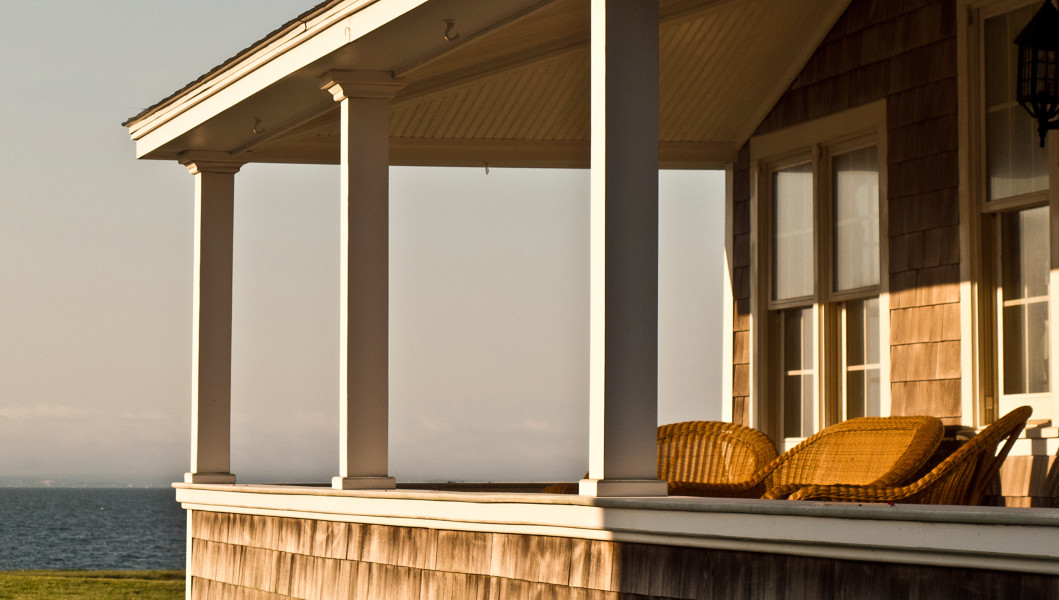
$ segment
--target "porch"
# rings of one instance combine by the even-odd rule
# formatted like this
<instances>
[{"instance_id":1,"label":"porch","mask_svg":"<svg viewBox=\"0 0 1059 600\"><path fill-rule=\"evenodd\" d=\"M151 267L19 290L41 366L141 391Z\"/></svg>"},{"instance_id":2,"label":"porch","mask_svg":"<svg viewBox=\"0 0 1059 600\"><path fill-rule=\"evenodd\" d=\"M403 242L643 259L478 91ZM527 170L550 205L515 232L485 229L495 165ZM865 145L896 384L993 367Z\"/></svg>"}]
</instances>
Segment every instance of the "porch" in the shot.
<instances>
[{"instance_id":1,"label":"porch","mask_svg":"<svg viewBox=\"0 0 1059 600\"><path fill-rule=\"evenodd\" d=\"M524 484L519 492L514 484L465 486L463 491L404 485L395 490L347 491L321 486L278 486L175 484L177 499L189 513L189 586L192 598L654 598L658 599L823 597L894 598L1051 597L1059 591L1059 513L1053 510L947 506L863 505L677 497L609 498L531 493L535 484Z\"/></svg>"},{"instance_id":2,"label":"porch","mask_svg":"<svg viewBox=\"0 0 1059 600\"><path fill-rule=\"evenodd\" d=\"M979 429L996 417L992 355L977 347L992 329L987 316L976 316L978 239L967 223L980 195L970 176L968 99L976 94L955 53L971 37L954 1L903 4L814 0L779 3L755 0L625 1L568 1L327 2L128 123L140 158L180 161L196 176L196 240L191 467L175 494L188 513L189 598L687 598L1059 596L1059 512L1045 509L869 505L666 497L666 482L656 479L658 168L726 168L726 334L723 346L726 417L765 430L781 448L827 425L859 414L930 415ZM431 489L395 481L388 464L388 167L396 164L591 167L590 254L588 475L575 497L536 493L543 485ZM236 485L230 459L233 176L249 161L340 164L339 469L329 486ZM840 172L827 161L856 154L866 166L854 167L866 206L857 252L868 267L848 289L829 281L840 269L830 220L840 201L820 195ZM1056 431L1047 419L1024 441L1017 497L1036 498L1054 461ZM797 248L806 285L787 295L772 292L773 251L786 236L804 242ZM772 223L778 203L807 218L787 232ZM1055 184L1031 204L1059 203L1059 184ZM489 131L467 126L488 115L504 125ZM777 174L794 174L799 186L772 186ZM783 339L804 350L779 357ZM1054 414L1050 395L1042 400L1044 420ZM764 46L729 43L755 36ZM851 363L852 347L872 349Z\"/></svg>"}]
</instances>

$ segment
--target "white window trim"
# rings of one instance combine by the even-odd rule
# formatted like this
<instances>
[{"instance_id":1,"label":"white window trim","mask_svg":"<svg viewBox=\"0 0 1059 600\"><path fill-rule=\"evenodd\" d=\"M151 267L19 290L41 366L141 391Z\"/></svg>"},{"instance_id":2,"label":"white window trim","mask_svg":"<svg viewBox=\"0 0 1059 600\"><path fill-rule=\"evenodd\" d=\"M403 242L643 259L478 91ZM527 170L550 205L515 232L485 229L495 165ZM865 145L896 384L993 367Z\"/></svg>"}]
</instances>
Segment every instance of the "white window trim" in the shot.
<instances>
[{"instance_id":1,"label":"white window trim","mask_svg":"<svg viewBox=\"0 0 1059 600\"><path fill-rule=\"evenodd\" d=\"M957 20L959 156L960 242L961 397L962 422L981 429L989 423L987 404L997 404L994 373L998 366L993 359L995 350L984 345L997 343L993 335L993 311L981 305L981 294L995 294L995 290L983 287L979 282L992 282L993 274L984 272L989 268L981 253L991 251L983 246L986 237L982 230L983 215L1001 211L1025 204L1023 197L986 203L984 128L982 120L984 66L980 60L982 29L985 19L1028 6L1040 6L1039 0L957 0ZM1051 266L1049 282L1049 317L1051 402L1040 403L1050 407L1046 414L1035 408L1034 420L1051 419L1054 426L1059 418L1059 394L1055 388L1059 383L1059 290L1059 184L1059 131L1048 133L1049 188L1045 204L1049 205Z\"/></svg>"},{"instance_id":2,"label":"white window trim","mask_svg":"<svg viewBox=\"0 0 1059 600\"><path fill-rule=\"evenodd\" d=\"M886 100L874 102L750 139L751 293L750 423L769 434L782 445L787 445L765 415L768 408L768 379L772 365L768 365L768 311L780 308L790 301L774 302L771 297L770 209L761 202L766 198L772 168L786 161L789 165L798 157L812 157L815 163L819 157L813 155L821 145L840 147L843 143L870 137L879 151L879 235L880 271L879 275L880 413L885 416L891 414L890 366L889 247L887 173ZM821 425L821 393L827 377L821 360L819 301L813 302L816 377L814 400L818 431ZM830 236L816 233L814 237L815 277L821 277L821 267L830 270ZM838 301L843 294L831 293L831 301ZM819 232L824 224L817 222L815 230ZM814 177L814 188L820 184L819 177Z\"/></svg>"}]
</instances>

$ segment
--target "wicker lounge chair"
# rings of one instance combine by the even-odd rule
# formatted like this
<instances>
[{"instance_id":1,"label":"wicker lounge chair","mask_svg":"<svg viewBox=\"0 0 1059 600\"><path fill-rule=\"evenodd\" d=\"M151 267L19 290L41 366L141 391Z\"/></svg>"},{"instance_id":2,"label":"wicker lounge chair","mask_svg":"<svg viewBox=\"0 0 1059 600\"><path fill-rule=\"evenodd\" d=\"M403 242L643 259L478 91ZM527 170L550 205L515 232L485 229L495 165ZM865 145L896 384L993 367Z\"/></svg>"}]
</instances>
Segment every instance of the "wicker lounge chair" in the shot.
<instances>
[{"instance_id":1,"label":"wicker lounge chair","mask_svg":"<svg viewBox=\"0 0 1059 600\"><path fill-rule=\"evenodd\" d=\"M744 481L777 457L777 453L770 439L758 430L732 423L709 421L688 421L659 426L658 431L658 450L657 477L669 481L685 481L709 483L732 483Z\"/></svg>"},{"instance_id":2,"label":"wicker lounge chair","mask_svg":"<svg viewBox=\"0 0 1059 600\"><path fill-rule=\"evenodd\" d=\"M658 479L688 481L708 483L732 483L742 481L775 459L777 454L771 440L760 431L737 424L713 421L688 421L658 426L658 452L657 473ZM544 491L548 493L577 493L579 487L575 482L549 485Z\"/></svg>"},{"instance_id":3,"label":"wicker lounge chair","mask_svg":"<svg viewBox=\"0 0 1059 600\"><path fill-rule=\"evenodd\" d=\"M752 498L782 498L804 486L835 483L891 485L907 480L928 460L940 443L944 427L938 418L921 416L917 417L868 417L853 419L831 426L812 436L759 470L744 481L732 483L701 483L689 481L670 480L670 495L683 495Z\"/></svg>"},{"instance_id":4,"label":"wicker lounge chair","mask_svg":"<svg viewBox=\"0 0 1059 600\"><path fill-rule=\"evenodd\" d=\"M913 483L899 487L882 485L853 486L847 485L816 485L803 488L792 494L790 499L811 500L826 500L846 502L878 502L936 504L957 504L978 505L1033 411L1025 406L1012 411L979 433L928 473Z\"/></svg>"}]
</instances>

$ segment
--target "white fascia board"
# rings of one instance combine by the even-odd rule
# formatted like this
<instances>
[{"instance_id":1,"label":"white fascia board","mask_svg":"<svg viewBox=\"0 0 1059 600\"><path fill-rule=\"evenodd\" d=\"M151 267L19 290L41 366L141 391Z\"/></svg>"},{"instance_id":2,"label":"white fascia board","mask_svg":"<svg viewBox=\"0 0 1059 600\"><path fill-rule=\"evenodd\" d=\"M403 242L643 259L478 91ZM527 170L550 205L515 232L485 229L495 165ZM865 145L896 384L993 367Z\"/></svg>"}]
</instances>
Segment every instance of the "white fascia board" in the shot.
<instances>
[{"instance_id":1,"label":"white fascia board","mask_svg":"<svg viewBox=\"0 0 1059 600\"><path fill-rule=\"evenodd\" d=\"M311 20L186 91L167 105L141 119L129 124L131 138L136 141L137 158L141 158L166 143L303 67L356 40L428 1L424 0L352 0L341 4Z\"/></svg>"},{"instance_id":2,"label":"white fascia board","mask_svg":"<svg viewBox=\"0 0 1059 600\"><path fill-rule=\"evenodd\" d=\"M565 495L387 491L336 492L314 488L235 486L208 486L177 484L177 499L187 510L193 510L470 531L555 536L870 561L977 568L1059 575L1059 513L1045 509L1007 509L987 507L895 506L696 498L602 499Z\"/></svg>"}]
</instances>

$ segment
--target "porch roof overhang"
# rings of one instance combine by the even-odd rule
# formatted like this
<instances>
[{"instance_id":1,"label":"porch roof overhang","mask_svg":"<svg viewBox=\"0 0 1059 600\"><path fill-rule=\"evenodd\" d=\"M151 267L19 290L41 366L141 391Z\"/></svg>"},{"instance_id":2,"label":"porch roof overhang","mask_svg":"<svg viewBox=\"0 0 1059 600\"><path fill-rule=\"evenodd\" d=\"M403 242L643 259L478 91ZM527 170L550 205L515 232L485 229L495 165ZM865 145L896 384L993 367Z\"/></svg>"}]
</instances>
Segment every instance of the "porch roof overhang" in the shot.
<instances>
[{"instance_id":1,"label":"porch roof overhang","mask_svg":"<svg viewBox=\"0 0 1059 600\"><path fill-rule=\"evenodd\" d=\"M391 165L562 167L588 167L590 136L590 2L583 0L330 0L313 8L192 83L126 122L139 158L177 160L186 153L204 152L236 162L339 164L339 111L330 94L321 89L321 78L331 71L389 71L407 84L390 103ZM735 154L787 88L846 7L848 0L660 0L659 163L662 168L712 168L733 162Z\"/></svg>"}]
</instances>

